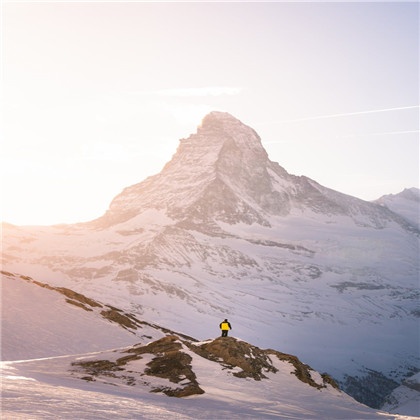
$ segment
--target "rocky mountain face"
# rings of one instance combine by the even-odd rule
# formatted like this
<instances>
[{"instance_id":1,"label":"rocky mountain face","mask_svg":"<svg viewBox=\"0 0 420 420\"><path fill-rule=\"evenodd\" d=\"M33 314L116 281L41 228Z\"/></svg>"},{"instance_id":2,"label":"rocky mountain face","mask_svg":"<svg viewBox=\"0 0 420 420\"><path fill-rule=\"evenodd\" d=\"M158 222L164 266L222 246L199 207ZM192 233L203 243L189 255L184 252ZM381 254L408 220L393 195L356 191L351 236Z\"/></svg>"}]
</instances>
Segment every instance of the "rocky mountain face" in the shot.
<instances>
[{"instance_id":1,"label":"rocky mountain face","mask_svg":"<svg viewBox=\"0 0 420 420\"><path fill-rule=\"evenodd\" d=\"M207 115L195 134L181 140L175 155L160 173L126 189L112 201L108 211L100 218L87 223L47 227L22 227L3 225L3 268L9 272L38 277L57 287L66 287L141 316L146 320L195 337L208 337L223 318L230 317L236 337L297 355L319 370L331 373L344 388L357 389L367 379L382 384L371 394L358 396L364 403L378 407L388 392L418 370L419 314L418 308L419 242L419 227L409 218L383 203L370 203L329 189L308 178L291 175L277 163L270 161L256 132L228 114L216 112Z\"/></svg>"},{"instance_id":2,"label":"rocky mountain face","mask_svg":"<svg viewBox=\"0 0 420 420\"><path fill-rule=\"evenodd\" d=\"M159 174L149 178L143 182L126 189L112 201L109 211L96 222L101 226L118 223L127 220L150 208L162 210L174 220L200 224L217 220L233 223L241 222L267 224L260 210L272 213L287 213L287 203L278 199L279 192L274 188L270 171L288 178L287 173L277 165L270 162L258 136L254 131L228 114L220 113L212 113L205 117L196 134L182 140L175 155Z\"/></svg>"},{"instance_id":3,"label":"rocky mountain face","mask_svg":"<svg viewBox=\"0 0 420 420\"><path fill-rule=\"evenodd\" d=\"M308 209L316 213L350 216L355 221L375 227L384 227L386 223L394 220L409 229L413 227L386 209L328 189L305 177L297 177L289 174L277 163L270 161L257 133L227 113L213 112L204 118L202 124L196 133L181 141L177 151L170 162L163 168L162 172L138 184L127 188L113 200L107 213L92 224L96 227L106 227L124 222L151 208L161 210L174 221L197 225L208 224L218 221L234 224L242 222L248 224L256 223L265 226L270 226L269 216L288 216L293 209L303 210Z\"/></svg>"}]
</instances>

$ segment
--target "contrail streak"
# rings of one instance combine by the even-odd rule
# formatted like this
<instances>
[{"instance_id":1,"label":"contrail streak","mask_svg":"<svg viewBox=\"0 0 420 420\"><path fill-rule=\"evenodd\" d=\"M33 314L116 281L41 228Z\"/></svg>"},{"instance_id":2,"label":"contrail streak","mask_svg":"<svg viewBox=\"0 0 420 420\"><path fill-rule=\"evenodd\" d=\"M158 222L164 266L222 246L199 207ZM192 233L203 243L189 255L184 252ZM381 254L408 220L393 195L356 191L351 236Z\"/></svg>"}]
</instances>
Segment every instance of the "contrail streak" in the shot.
<instances>
[{"instance_id":1,"label":"contrail streak","mask_svg":"<svg viewBox=\"0 0 420 420\"><path fill-rule=\"evenodd\" d=\"M406 130L404 131L394 131L382 132L378 132L359 134L352 134L340 136L336 136L335 138L337 139L350 138L363 137L378 136L389 135L406 134L410 134L419 133L420 131L418 130ZM289 143L291 142L286 140L284 141L278 140L280 141L274 141L262 142L265 144L284 144Z\"/></svg>"},{"instance_id":2,"label":"contrail streak","mask_svg":"<svg viewBox=\"0 0 420 420\"><path fill-rule=\"evenodd\" d=\"M409 106L381 109L362 111L353 112L349 113L342 113L325 115L309 117L288 120L276 121L267 124L279 124L299 122L314 120L343 117L358 115L363 115L367 114L385 112L403 110L419 108L419 105L415 105L413 106Z\"/></svg>"},{"instance_id":3,"label":"contrail streak","mask_svg":"<svg viewBox=\"0 0 420 420\"><path fill-rule=\"evenodd\" d=\"M408 130L404 131L396 131L382 132L370 133L364 134L367 136L378 136L385 135L404 134L408 134L419 133L419 130Z\"/></svg>"}]
</instances>

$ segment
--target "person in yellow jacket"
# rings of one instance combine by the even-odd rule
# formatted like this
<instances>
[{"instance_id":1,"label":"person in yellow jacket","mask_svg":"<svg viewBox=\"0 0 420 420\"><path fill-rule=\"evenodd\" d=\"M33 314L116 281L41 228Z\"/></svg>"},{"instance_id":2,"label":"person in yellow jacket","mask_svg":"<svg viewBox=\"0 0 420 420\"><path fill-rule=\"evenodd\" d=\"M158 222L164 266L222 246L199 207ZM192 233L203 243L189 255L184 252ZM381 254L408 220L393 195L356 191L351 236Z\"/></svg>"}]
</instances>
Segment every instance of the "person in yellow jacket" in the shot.
<instances>
[{"instance_id":1,"label":"person in yellow jacket","mask_svg":"<svg viewBox=\"0 0 420 420\"><path fill-rule=\"evenodd\" d=\"M222 331L222 337L227 337L228 335L228 331L232 329L231 325L226 318L223 322L221 322L219 326Z\"/></svg>"}]
</instances>

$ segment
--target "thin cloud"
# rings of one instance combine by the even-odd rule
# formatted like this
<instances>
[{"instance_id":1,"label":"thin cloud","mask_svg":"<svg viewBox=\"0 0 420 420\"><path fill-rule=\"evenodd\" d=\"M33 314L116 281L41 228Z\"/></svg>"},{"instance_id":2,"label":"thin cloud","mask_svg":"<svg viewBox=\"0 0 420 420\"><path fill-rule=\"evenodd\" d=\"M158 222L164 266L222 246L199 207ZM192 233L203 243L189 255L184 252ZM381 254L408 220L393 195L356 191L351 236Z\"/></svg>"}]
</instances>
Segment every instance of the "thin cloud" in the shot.
<instances>
[{"instance_id":1,"label":"thin cloud","mask_svg":"<svg viewBox=\"0 0 420 420\"><path fill-rule=\"evenodd\" d=\"M403 130L399 131L389 131L373 132L369 132L356 134L340 135L335 138L339 139L344 138L356 138L363 137L384 136L397 135L414 134L418 134L420 130Z\"/></svg>"},{"instance_id":2,"label":"thin cloud","mask_svg":"<svg viewBox=\"0 0 420 420\"><path fill-rule=\"evenodd\" d=\"M243 88L239 87L215 86L208 86L210 87L192 88L166 89L155 92L157 95L164 96L188 97L211 96L236 95L242 92Z\"/></svg>"},{"instance_id":3,"label":"thin cloud","mask_svg":"<svg viewBox=\"0 0 420 420\"><path fill-rule=\"evenodd\" d=\"M380 136L387 135L406 134L412 134L419 133L419 130L407 130L403 131L390 131L380 132L368 133L364 135L366 136Z\"/></svg>"},{"instance_id":4,"label":"thin cloud","mask_svg":"<svg viewBox=\"0 0 420 420\"><path fill-rule=\"evenodd\" d=\"M227 95L231 96L240 94L244 90L242 87L228 86L206 86L208 87L190 88L177 88L148 91L135 92L134 94L139 95L154 95L168 97L199 97L218 96Z\"/></svg>"},{"instance_id":5,"label":"thin cloud","mask_svg":"<svg viewBox=\"0 0 420 420\"><path fill-rule=\"evenodd\" d=\"M357 134L353 134L336 136L337 139L346 138L355 138L362 137L381 136L394 135L413 134L418 134L420 130L406 130L402 131L392 131L376 132L372 132ZM275 141L272 141L262 142L267 145L270 144L286 144L293 143L296 141L288 140L278 140L280 141L273 140Z\"/></svg>"}]
</instances>

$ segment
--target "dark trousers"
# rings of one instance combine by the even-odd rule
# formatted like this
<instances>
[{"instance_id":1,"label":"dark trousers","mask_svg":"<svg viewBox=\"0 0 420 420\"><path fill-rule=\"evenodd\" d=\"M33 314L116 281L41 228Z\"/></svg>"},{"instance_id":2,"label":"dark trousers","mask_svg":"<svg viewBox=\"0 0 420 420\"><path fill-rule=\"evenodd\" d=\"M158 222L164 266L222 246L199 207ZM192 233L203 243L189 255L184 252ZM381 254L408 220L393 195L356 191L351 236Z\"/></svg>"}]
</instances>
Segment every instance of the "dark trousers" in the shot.
<instances>
[{"instance_id":1,"label":"dark trousers","mask_svg":"<svg viewBox=\"0 0 420 420\"><path fill-rule=\"evenodd\" d=\"M224 337L227 337L228 335L228 330L222 330L222 335L220 336Z\"/></svg>"}]
</instances>

